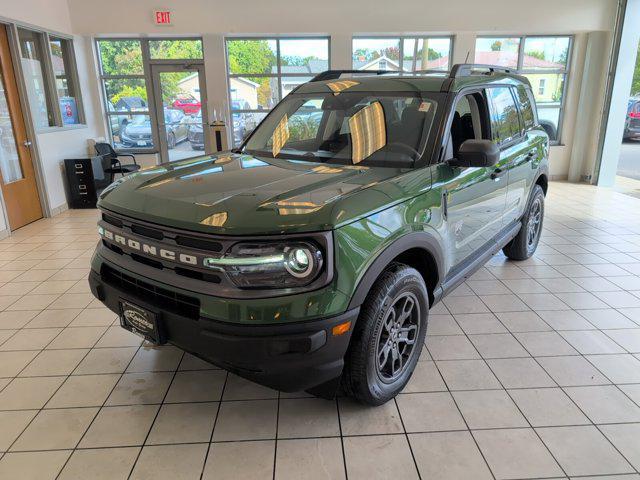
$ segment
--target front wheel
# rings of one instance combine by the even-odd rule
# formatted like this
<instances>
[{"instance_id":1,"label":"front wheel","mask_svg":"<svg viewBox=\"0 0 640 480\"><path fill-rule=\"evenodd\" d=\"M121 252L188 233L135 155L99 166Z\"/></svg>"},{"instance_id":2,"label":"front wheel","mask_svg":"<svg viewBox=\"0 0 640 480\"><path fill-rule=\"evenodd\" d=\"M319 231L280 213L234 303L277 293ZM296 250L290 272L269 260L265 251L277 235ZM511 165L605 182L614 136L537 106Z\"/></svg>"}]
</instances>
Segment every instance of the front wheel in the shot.
<instances>
[{"instance_id":1,"label":"front wheel","mask_svg":"<svg viewBox=\"0 0 640 480\"><path fill-rule=\"evenodd\" d=\"M371 289L363 305L356 324L343 375L343 385L346 393L363 403L371 405L380 405L394 398L404 387L411 377L422 349L426 333L429 303L427 291L423 278L418 271L403 264L394 263L383 272Z\"/></svg>"},{"instance_id":2,"label":"front wheel","mask_svg":"<svg viewBox=\"0 0 640 480\"><path fill-rule=\"evenodd\" d=\"M503 248L504 254L509 258L515 260L524 260L530 258L535 252L539 242L543 224L544 216L544 193L540 185L535 184L528 207L522 219L522 226L517 236Z\"/></svg>"}]
</instances>

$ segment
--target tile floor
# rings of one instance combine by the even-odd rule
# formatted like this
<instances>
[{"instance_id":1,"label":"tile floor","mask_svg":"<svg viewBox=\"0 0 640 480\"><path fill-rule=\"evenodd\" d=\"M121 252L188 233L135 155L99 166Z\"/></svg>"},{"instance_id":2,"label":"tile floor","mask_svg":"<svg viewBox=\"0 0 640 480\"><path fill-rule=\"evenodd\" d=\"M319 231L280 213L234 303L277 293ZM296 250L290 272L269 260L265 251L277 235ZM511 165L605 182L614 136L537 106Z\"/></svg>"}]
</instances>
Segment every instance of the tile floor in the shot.
<instances>
[{"instance_id":1,"label":"tile floor","mask_svg":"<svg viewBox=\"0 0 640 480\"><path fill-rule=\"evenodd\" d=\"M85 279L96 236L94 211L73 211L26 227L0 243L0 479L187 479L338 478L452 479L597 478L638 479L640 466L640 199L593 187L554 183L550 188L543 240L534 259L516 264L499 255L431 311L427 344L411 382L397 400L375 409L360 406L347 399L330 401L272 391L216 369L172 347L150 348L117 326L116 317L91 298Z\"/></svg>"}]
</instances>

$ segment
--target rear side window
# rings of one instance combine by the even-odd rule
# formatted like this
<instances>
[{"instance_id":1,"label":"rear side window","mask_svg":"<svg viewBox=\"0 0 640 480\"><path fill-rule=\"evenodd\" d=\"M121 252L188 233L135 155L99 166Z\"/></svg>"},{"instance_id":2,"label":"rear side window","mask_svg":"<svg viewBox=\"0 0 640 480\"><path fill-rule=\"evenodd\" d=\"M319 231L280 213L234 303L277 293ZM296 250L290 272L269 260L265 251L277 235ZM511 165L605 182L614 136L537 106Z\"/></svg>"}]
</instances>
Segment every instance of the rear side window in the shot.
<instances>
[{"instance_id":1,"label":"rear side window","mask_svg":"<svg viewBox=\"0 0 640 480\"><path fill-rule=\"evenodd\" d=\"M533 127L535 123L534 109L533 109L531 97L527 90L524 86L518 86L516 90L521 112L525 130Z\"/></svg>"},{"instance_id":2,"label":"rear side window","mask_svg":"<svg viewBox=\"0 0 640 480\"><path fill-rule=\"evenodd\" d=\"M519 116L515 101L510 87L495 87L486 89L491 112L492 139L501 145L509 142L519 135L521 129Z\"/></svg>"}]
</instances>

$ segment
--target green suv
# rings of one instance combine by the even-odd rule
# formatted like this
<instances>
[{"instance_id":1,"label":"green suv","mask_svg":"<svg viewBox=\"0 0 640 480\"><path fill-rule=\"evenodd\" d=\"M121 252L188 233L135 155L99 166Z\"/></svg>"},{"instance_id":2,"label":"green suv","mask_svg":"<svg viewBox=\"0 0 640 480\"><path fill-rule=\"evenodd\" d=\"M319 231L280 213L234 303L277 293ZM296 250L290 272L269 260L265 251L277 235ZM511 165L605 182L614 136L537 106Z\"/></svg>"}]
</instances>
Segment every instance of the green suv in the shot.
<instances>
[{"instance_id":1,"label":"green suv","mask_svg":"<svg viewBox=\"0 0 640 480\"><path fill-rule=\"evenodd\" d=\"M447 72L417 73L327 71L295 89L276 106L237 150L161 165L118 180L103 191L98 204L102 214L98 229L101 237L93 258L89 281L93 294L120 317L122 326L157 344L170 343L245 378L282 391L306 390L318 396L332 397L339 388L364 403L378 406L397 395L410 379L425 341L429 309L501 249L511 259L524 260L533 254L540 239L548 174L548 136L538 122L533 96L527 79L499 67L462 64Z\"/></svg>"}]
</instances>

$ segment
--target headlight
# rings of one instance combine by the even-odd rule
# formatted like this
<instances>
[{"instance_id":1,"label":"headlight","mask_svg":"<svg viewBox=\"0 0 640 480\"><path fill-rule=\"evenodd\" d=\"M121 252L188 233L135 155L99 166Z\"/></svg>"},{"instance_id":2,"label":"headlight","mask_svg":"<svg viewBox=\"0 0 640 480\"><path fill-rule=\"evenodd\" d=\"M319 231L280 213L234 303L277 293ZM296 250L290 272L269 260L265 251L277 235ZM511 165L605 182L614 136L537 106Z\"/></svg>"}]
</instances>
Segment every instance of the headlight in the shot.
<instances>
[{"instance_id":1,"label":"headlight","mask_svg":"<svg viewBox=\"0 0 640 480\"><path fill-rule=\"evenodd\" d=\"M235 244L222 258L207 258L204 263L211 268L225 271L237 286L243 288L284 288L299 287L307 285L316 279L322 270L324 260L322 252L318 246L311 242L271 243L251 243L247 242Z\"/></svg>"}]
</instances>

